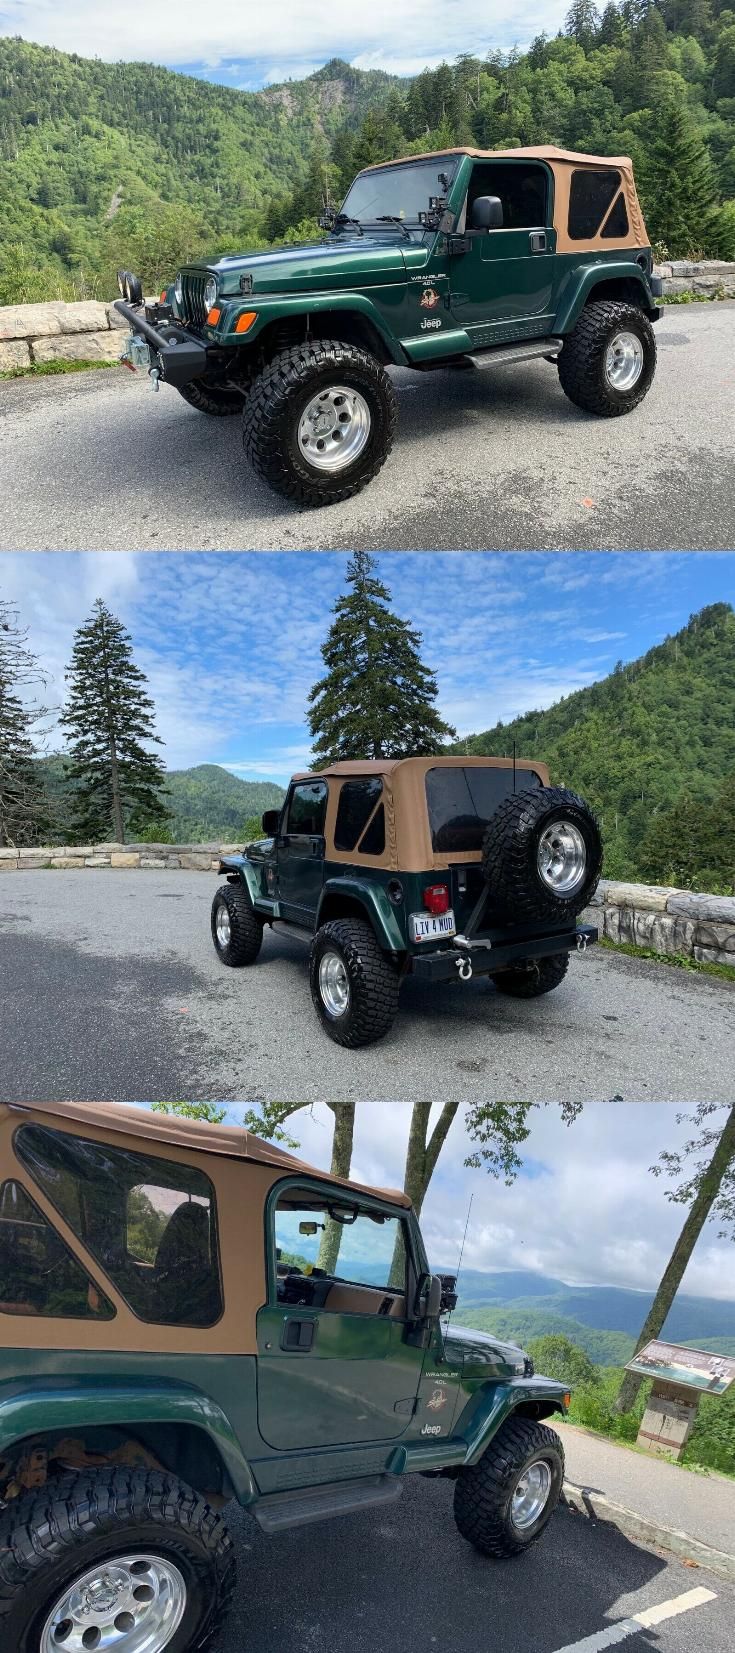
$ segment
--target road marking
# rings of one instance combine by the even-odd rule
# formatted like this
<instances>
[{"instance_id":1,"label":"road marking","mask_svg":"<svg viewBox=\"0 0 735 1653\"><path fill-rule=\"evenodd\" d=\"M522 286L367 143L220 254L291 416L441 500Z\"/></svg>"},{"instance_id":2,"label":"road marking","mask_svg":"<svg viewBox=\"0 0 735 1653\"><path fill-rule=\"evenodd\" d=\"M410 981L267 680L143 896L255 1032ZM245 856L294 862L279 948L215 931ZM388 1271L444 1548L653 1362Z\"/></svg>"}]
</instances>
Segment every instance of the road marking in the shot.
<instances>
[{"instance_id":1,"label":"road marking","mask_svg":"<svg viewBox=\"0 0 735 1653\"><path fill-rule=\"evenodd\" d=\"M645 1628L649 1628L717 1598L716 1593L703 1587L697 1587L676 1597L617 1622L575 1643L556 1650L556 1653L601 1653L601 1650L621 1642Z\"/></svg>"}]
</instances>

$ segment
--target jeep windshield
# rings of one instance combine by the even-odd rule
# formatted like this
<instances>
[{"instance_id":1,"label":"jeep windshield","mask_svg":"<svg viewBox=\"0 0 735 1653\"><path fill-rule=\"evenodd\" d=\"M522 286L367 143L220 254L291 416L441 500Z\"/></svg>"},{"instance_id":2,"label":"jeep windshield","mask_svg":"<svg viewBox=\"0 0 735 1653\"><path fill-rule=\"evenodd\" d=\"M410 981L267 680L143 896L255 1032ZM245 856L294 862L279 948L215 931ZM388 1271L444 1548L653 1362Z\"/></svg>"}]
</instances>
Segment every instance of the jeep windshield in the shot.
<instances>
[{"instance_id":1,"label":"jeep windshield","mask_svg":"<svg viewBox=\"0 0 735 1653\"><path fill-rule=\"evenodd\" d=\"M340 216L348 229L350 220L363 226L390 225L396 219L395 228L405 225L421 232L424 226L420 214L429 213L432 199L446 196L457 167L457 157L433 157L431 161L409 162L404 165L393 165L363 173L353 183L342 205Z\"/></svg>"},{"instance_id":2,"label":"jeep windshield","mask_svg":"<svg viewBox=\"0 0 735 1653\"><path fill-rule=\"evenodd\" d=\"M502 801L514 792L541 786L541 778L535 771L524 769L515 771L515 786L513 766L489 768L469 764L463 767L439 767L429 770L426 777L426 794L433 849L439 852L465 852L481 850L484 834L489 821Z\"/></svg>"}]
</instances>

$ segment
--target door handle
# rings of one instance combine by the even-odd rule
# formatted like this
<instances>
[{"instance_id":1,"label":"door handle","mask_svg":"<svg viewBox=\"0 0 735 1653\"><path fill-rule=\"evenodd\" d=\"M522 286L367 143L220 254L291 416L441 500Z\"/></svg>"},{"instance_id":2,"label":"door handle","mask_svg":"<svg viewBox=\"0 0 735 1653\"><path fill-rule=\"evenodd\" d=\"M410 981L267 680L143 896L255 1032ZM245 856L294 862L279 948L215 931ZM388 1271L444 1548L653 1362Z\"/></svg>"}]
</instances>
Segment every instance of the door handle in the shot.
<instances>
[{"instance_id":1,"label":"door handle","mask_svg":"<svg viewBox=\"0 0 735 1653\"><path fill-rule=\"evenodd\" d=\"M544 252L547 250L547 238L546 231L534 231L529 235L530 250L532 254Z\"/></svg>"},{"instance_id":2,"label":"door handle","mask_svg":"<svg viewBox=\"0 0 735 1653\"><path fill-rule=\"evenodd\" d=\"M284 1321L280 1344L282 1349L294 1352L307 1352L313 1345L317 1323L312 1319L302 1320L292 1317L287 1317Z\"/></svg>"}]
</instances>

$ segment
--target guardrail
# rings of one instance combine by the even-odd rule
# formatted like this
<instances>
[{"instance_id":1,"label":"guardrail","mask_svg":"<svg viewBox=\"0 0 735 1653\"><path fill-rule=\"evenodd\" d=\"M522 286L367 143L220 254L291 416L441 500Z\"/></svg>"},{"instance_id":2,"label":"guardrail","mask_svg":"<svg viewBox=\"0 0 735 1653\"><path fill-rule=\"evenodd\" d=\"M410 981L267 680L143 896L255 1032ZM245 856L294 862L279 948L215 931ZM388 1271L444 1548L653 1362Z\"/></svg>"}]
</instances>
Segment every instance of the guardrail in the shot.
<instances>
[{"instance_id":1,"label":"guardrail","mask_svg":"<svg viewBox=\"0 0 735 1653\"><path fill-rule=\"evenodd\" d=\"M0 307L0 372L56 361L115 361L120 355L120 331L126 330L127 324L110 303L92 300L73 303L58 301ZM712 261L672 261L656 266L655 273L662 277L664 293L667 297L690 291L705 296L735 296L735 263Z\"/></svg>"},{"instance_id":2,"label":"guardrail","mask_svg":"<svg viewBox=\"0 0 735 1653\"><path fill-rule=\"evenodd\" d=\"M716 896L701 892L603 879L580 921L597 925L603 935L614 943L629 943L671 955L681 955L705 962L735 966L735 896ZM239 851L243 843L174 844L137 843L121 844L111 842L93 845L75 846L0 848L0 873L36 869L74 870L97 869L218 871L219 856Z\"/></svg>"}]
</instances>

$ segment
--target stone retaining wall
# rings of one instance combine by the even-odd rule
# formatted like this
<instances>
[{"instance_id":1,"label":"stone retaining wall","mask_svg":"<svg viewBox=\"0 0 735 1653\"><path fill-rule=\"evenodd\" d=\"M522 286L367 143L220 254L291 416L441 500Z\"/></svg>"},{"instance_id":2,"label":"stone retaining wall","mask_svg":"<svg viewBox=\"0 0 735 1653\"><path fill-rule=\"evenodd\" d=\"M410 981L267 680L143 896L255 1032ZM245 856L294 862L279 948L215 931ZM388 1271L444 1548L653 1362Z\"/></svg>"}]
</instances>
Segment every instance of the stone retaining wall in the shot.
<instances>
[{"instance_id":1,"label":"stone retaining wall","mask_svg":"<svg viewBox=\"0 0 735 1653\"><path fill-rule=\"evenodd\" d=\"M616 943L631 943L663 953L679 954L701 961L735 966L735 897L723 897L665 887L601 880L592 902L582 916L583 921L597 925L601 934ZM217 872L220 855L236 852L243 845L214 843L173 845L104 843L95 845L0 849L0 873L28 869L82 870L87 869L178 869Z\"/></svg>"},{"instance_id":2,"label":"stone retaining wall","mask_svg":"<svg viewBox=\"0 0 735 1653\"><path fill-rule=\"evenodd\" d=\"M0 307L0 372L58 360L74 361L115 360L120 356L120 333L129 327L110 303L88 300L75 303L53 302ZM673 261L656 267L656 273L663 278L665 295L673 295L689 291L704 295L722 294L735 298L735 263Z\"/></svg>"}]
</instances>

